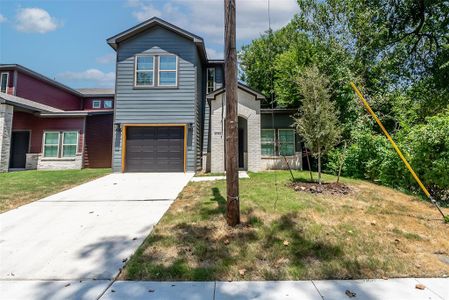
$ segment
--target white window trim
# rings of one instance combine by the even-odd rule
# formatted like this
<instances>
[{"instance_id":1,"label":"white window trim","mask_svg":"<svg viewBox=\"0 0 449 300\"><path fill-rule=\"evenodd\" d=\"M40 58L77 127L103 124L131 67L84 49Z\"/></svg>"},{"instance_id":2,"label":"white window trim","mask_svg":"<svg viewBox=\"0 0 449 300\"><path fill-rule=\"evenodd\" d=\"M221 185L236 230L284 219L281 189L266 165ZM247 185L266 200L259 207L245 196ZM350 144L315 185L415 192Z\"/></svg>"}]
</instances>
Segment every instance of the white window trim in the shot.
<instances>
[{"instance_id":1,"label":"white window trim","mask_svg":"<svg viewBox=\"0 0 449 300\"><path fill-rule=\"evenodd\" d=\"M149 54L144 54L142 55L135 55L134 64L134 87L138 88L153 87L155 86L155 55ZM139 71L142 72L142 71L146 72L151 71L153 72L153 77L152 84L150 85L137 85L137 74ZM152 70L137 70L137 61L138 57L152 57L153 59L153 68Z\"/></svg>"},{"instance_id":2,"label":"white window trim","mask_svg":"<svg viewBox=\"0 0 449 300\"><path fill-rule=\"evenodd\" d=\"M272 142L273 148L273 155L262 155L262 157L271 157L276 156L276 129L262 129L262 131L272 131L273 133L273 144ZM261 140L261 147L262 145L263 144L269 144L267 143L263 143Z\"/></svg>"},{"instance_id":3,"label":"white window trim","mask_svg":"<svg viewBox=\"0 0 449 300\"><path fill-rule=\"evenodd\" d=\"M111 100L104 100L103 102L103 106L104 108L109 109L113 108L113 101ZM106 104L107 102L110 103L110 107L106 107Z\"/></svg>"},{"instance_id":4,"label":"white window trim","mask_svg":"<svg viewBox=\"0 0 449 300\"><path fill-rule=\"evenodd\" d=\"M45 158L59 158L60 156L60 148L61 132L59 131L44 131L43 135L42 152L42 156ZM58 142L56 146L57 146L57 155L55 156L45 156L45 146L47 145L45 142L45 137L47 133L57 133L58 135ZM55 144L48 144L48 146L55 146Z\"/></svg>"},{"instance_id":5,"label":"white window trim","mask_svg":"<svg viewBox=\"0 0 449 300\"><path fill-rule=\"evenodd\" d=\"M1 92L6 93L7 93L8 89L9 77L9 72L2 72L0 75L0 92ZM1 91L1 85L4 73L5 75L6 73L6 82L5 91L3 91L5 92Z\"/></svg>"},{"instance_id":6,"label":"white window trim","mask_svg":"<svg viewBox=\"0 0 449 300\"><path fill-rule=\"evenodd\" d=\"M92 108L101 108L102 101L100 100L93 100L92 103ZM98 103L98 106L94 105L97 103Z\"/></svg>"},{"instance_id":7,"label":"white window trim","mask_svg":"<svg viewBox=\"0 0 449 300\"><path fill-rule=\"evenodd\" d=\"M62 131L53 130L49 131L44 131L43 134L42 150L41 148L43 158L54 159L68 159L75 158L78 153L79 147L79 132L76 130L64 130ZM45 156L45 147L47 144L45 144L45 135L48 133L58 133L57 156L51 156L53 157ZM64 133L76 133L76 144L64 144ZM63 147L64 145L69 146L71 146L76 145L75 156L68 156L64 157L63 154ZM50 146L55 146L55 144L48 144L49 147Z\"/></svg>"},{"instance_id":8,"label":"white window trim","mask_svg":"<svg viewBox=\"0 0 449 300\"><path fill-rule=\"evenodd\" d=\"M212 68L207 68L206 75L207 73L207 80L206 85L207 93L211 93L211 92L215 91L216 87L216 71L215 67L210 67ZM208 87L209 81L209 77L208 79L209 74L209 70L213 70L213 75L214 73L213 79L213 83L212 90L213 91L209 92L209 85Z\"/></svg>"},{"instance_id":9,"label":"white window trim","mask_svg":"<svg viewBox=\"0 0 449 300\"><path fill-rule=\"evenodd\" d=\"M158 55L158 86L161 87L176 87L178 84L178 56L173 54L160 54L162 55ZM175 70L161 70L160 67L160 60L161 56L174 56L176 60L175 65L176 66ZM160 73L162 72L174 72L175 74L175 84L173 85L161 85L160 82L160 77L161 79Z\"/></svg>"},{"instance_id":10,"label":"white window trim","mask_svg":"<svg viewBox=\"0 0 449 300\"><path fill-rule=\"evenodd\" d=\"M78 154L79 135L78 131L63 131L60 133L61 145L61 150L60 157L63 158L71 158L76 157L77 152ZM64 141L64 134L66 133L75 133L76 135L76 137L75 144L65 144ZM64 146L75 146L75 155L73 156L63 156Z\"/></svg>"},{"instance_id":11,"label":"white window trim","mask_svg":"<svg viewBox=\"0 0 449 300\"><path fill-rule=\"evenodd\" d=\"M292 143L294 147L294 153L295 154L286 156L287 157L291 157L295 155L296 151L296 138L295 129L287 128L279 128L281 129L277 129L277 139L279 146L278 155L276 156L281 156L280 152L281 144L280 137L279 135L280 131L293 131L293 141ZM286 143L289 144L291 143Z\"/></svg>"}]
</instances>

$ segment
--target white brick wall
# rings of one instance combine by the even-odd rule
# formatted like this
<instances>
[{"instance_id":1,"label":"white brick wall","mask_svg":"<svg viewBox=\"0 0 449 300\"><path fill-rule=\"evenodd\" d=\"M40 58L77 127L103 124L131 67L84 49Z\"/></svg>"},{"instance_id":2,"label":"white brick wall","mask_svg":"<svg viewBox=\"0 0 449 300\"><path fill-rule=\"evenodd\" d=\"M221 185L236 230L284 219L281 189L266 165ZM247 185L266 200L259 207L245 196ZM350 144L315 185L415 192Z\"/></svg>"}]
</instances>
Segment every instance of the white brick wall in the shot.
<instances>
[{"instance_id":1,"label":"white brick wall","mask_svg":"<svg viewBox=\"0 0 449 300\"><path fill-rule=\"evenodd\" d=\"M260 136L261 132L260 107L260 102L251 94L250 94L240 89L238 91L238 116L247 119L247 130L246 134L248 150L247 153L246 166L249 171L257 172L261 170L261 145ZM217 95L216 99L211 101L211 172L216 173L224 172L224 146L225 142L224 137L224 119L226 114L225 109L225 93Z\"/></svg>"},{"instance_id":2,"label":"white brick wall","mask_svg":"<svg viewBox=\"0 0 449 300\"><path fill-rule=\"evenodd\" d=\"M39 154L37 153L27 153L26 156L26 169L29 170L33 170L37 169Z\"/></svg>"},{"instance_id":3,"label":"white brick wall","mask_svg":"<svg viewBox=\"0 0 449 300\"><path fill-rule=\"evenodd\" d=\"M9 167L10 149L12 131L13 113L13 107L9 105L4 104L0 104L0 172L7 172Z\"/></svg>"},{"instance_id":4,"label":"white brick wall","mask_svg":"<svg viewBox=\"0 0 449 300\"><path fill-rule=\"evenodd\" d=\"M40 170L54 170L77 169L81 169L82 167L82 154L80 153L73 158L45 158L40 155L39 156L37 164L37 169Z\"/></svg>"}]
</instances>

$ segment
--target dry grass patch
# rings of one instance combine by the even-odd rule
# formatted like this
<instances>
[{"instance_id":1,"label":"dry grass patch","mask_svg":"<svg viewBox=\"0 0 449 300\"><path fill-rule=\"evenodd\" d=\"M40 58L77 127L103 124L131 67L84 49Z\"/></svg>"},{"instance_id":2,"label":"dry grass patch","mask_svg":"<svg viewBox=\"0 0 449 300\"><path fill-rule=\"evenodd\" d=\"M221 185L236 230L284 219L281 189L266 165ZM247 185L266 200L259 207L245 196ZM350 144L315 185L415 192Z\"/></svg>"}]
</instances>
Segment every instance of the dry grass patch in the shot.
<instances>
[{"instance_id":1,"label":"dry grass patch","mask_svg":"<svg viewBox=\"0 0 449 300\"><path fill-rule=\"evenodd\" d=\"M228 227L224 221L225 201L225 181L190 183L126 266L120 279L147 280L285 280L339 278L371 278L415 276L420 277L449 275L449 265L446 260L449 256L449 225L443 223L438 213L429 203L388 188L361 181L343 179L344 184L351 188L351 192L345 195L336 195L325 193L314 194L297 192L289 186L289 172L278 171L276 175L279 193L275 193L274 172L251 174L251 179L241 180L241 200L242 224L235 228ZM306 178L308 173L296 172L295 177ZM327 182L335 179L330 176L325 176Z\"/></svg>"}]
</instances>

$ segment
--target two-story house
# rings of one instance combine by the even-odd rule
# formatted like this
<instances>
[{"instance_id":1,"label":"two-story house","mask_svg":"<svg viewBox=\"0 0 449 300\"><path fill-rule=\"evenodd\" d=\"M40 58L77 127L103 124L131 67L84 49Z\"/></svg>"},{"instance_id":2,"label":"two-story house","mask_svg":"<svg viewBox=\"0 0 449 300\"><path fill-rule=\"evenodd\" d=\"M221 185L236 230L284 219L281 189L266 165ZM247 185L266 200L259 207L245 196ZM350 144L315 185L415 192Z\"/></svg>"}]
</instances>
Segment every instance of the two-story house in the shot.
<instances>
[{"instance_id":1,"label":"two-story house","mask_svg":"<svg viewBox=\"0 0 449 300\"><path fill-rule=\"evenodd\" d=\"M93 89L75 90L20 65L14 64L0 64L0 173L13 169L79 169L83 167L110 167L111 163L112 143L112 126L114 99L113 91L109 89Z\"/></svg>"},{"instance_id":2,"label":"two-story house","mask_svg":"<svg viewBox=\"0 0 449 300\"><path fill-rule=\"evenodd\" d=\"M224 62L220 60L208 60L203 39L196 35L158 18L153 18L110 38L106 41L117 52L117 64L114 125L113 170L122 172L133 171L163 172L174 171L203 171L224 172L225 138L224 125L225 115ZM241 83L238 86L239 144L239 167L252 171L286 166L283 156L287 157L292 167L301 167L301 156L300 143L292 126L291 110L262 110L260 103L264 96ZM272 119L277 126L282 128L273 127Z\"/></svg>"},{"instance_id":3,"label":"two-story house","mask_svg":"<svg viewBox=\"0 0 449 300\"><path fill-rule=\"evenodd\" d=\"M18 65L4 65L0 67L0 72L9 74L5 82L1 76L2 90L0 94L0 170L11 168L74 168L104 166L111 166L115 172L223 172L225 152L225 117L224 60L208 60L203 38L155 17L107 39L107 43L116 51L116 72L115 91L74 90ZM238 86L239 168L251 171L284 168L287 161L292 168L301 168L302 161L300 140L292 127L294 110L261 108L261 101L265 96L240 82ZM15 74L24 72L45 85L35 86Z\"/></svg>"}]
</instances>

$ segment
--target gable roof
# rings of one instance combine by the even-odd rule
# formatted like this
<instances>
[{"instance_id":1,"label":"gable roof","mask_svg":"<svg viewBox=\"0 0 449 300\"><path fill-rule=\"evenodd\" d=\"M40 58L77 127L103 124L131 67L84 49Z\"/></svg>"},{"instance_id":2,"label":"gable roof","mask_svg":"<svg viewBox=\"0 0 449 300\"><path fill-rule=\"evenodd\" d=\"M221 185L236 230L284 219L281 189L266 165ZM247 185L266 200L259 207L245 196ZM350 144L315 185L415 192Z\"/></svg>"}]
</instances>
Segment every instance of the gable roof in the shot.
<instances>
[{"instance_id":1,"label":"gable roof","mask_svg":"<svg viewBox=\"0 0 449 300\"><path fill-rule=\"evenodd\" d=\"M263 100L267 98L262 94L259 92L240 82L238 82L238 89L240 89L248 93L253 95L256 99L257 100ZM214 100L216 96L225 92L225 87L223 87L210 93L205 97L209 100Z\"/></svg>"},{"instance_id":2,"label":"gable roof","mask_svg":"<svg viewBox=\"0 0 449 300\"><path fill-rule=\"evenodd\" d=\"M7 94L0 92L0 104L7 104L27 110L37 114L41 117L80 117L92 115L105 114L111 114L114 113L110 110L102 110L90 111L82 110L66 111L24 98Z\"/></svg>"},{"instance_id":3,"label":"gable roof","mask_svg":"<svg viewBox=\"0 0 449 300\"><path fill-rule=\"evenodd\" d=\"M43 104L24 98L3 93L0 92L0 103L4 104L2 103L8 104L26 109L36 112L53 113L59 113L64 112L63 110L55 108L54 107Z\"/></svg>"},{"instance_id":4,"label":"gable roof","mask_svg":"<svg viewBox=\"0 0 449 300\"><path fill-rule=\"evenodd\" d=\"M30 69L23 66L19 64L0 64L0 70L4 70L8 69L13 70L17 70L28 75L38 79L51 85L57 87L75 95L83 98L83 94L61 83L47 77Z\"/></svg>"},{"instance_id":5,"label":"gable roof","mask_svg":"<svg viewBox=\"0 0 449 300\"><path fill-rule=\"evenodd\" d=\"M115 92L116 91L112 88L80 88L76 90L84 95L84 97L110 97L114 96Z\"/></svg>"},{"instance_id":6,"label":"gable roof","mask_svg":"<svg viewBox=\"0 0 449 300\"><path fill-rule=\"evenodd\" d=\"M157 26L164 28L193 41L197 46L204 61L207 61L207 56L205 48L203 39L196 35L172 24L157 17L153 17L114 36L107 39L107 43L116 51L119 43L124 41L140 33Z\"/></svg>"}]
</instances>

